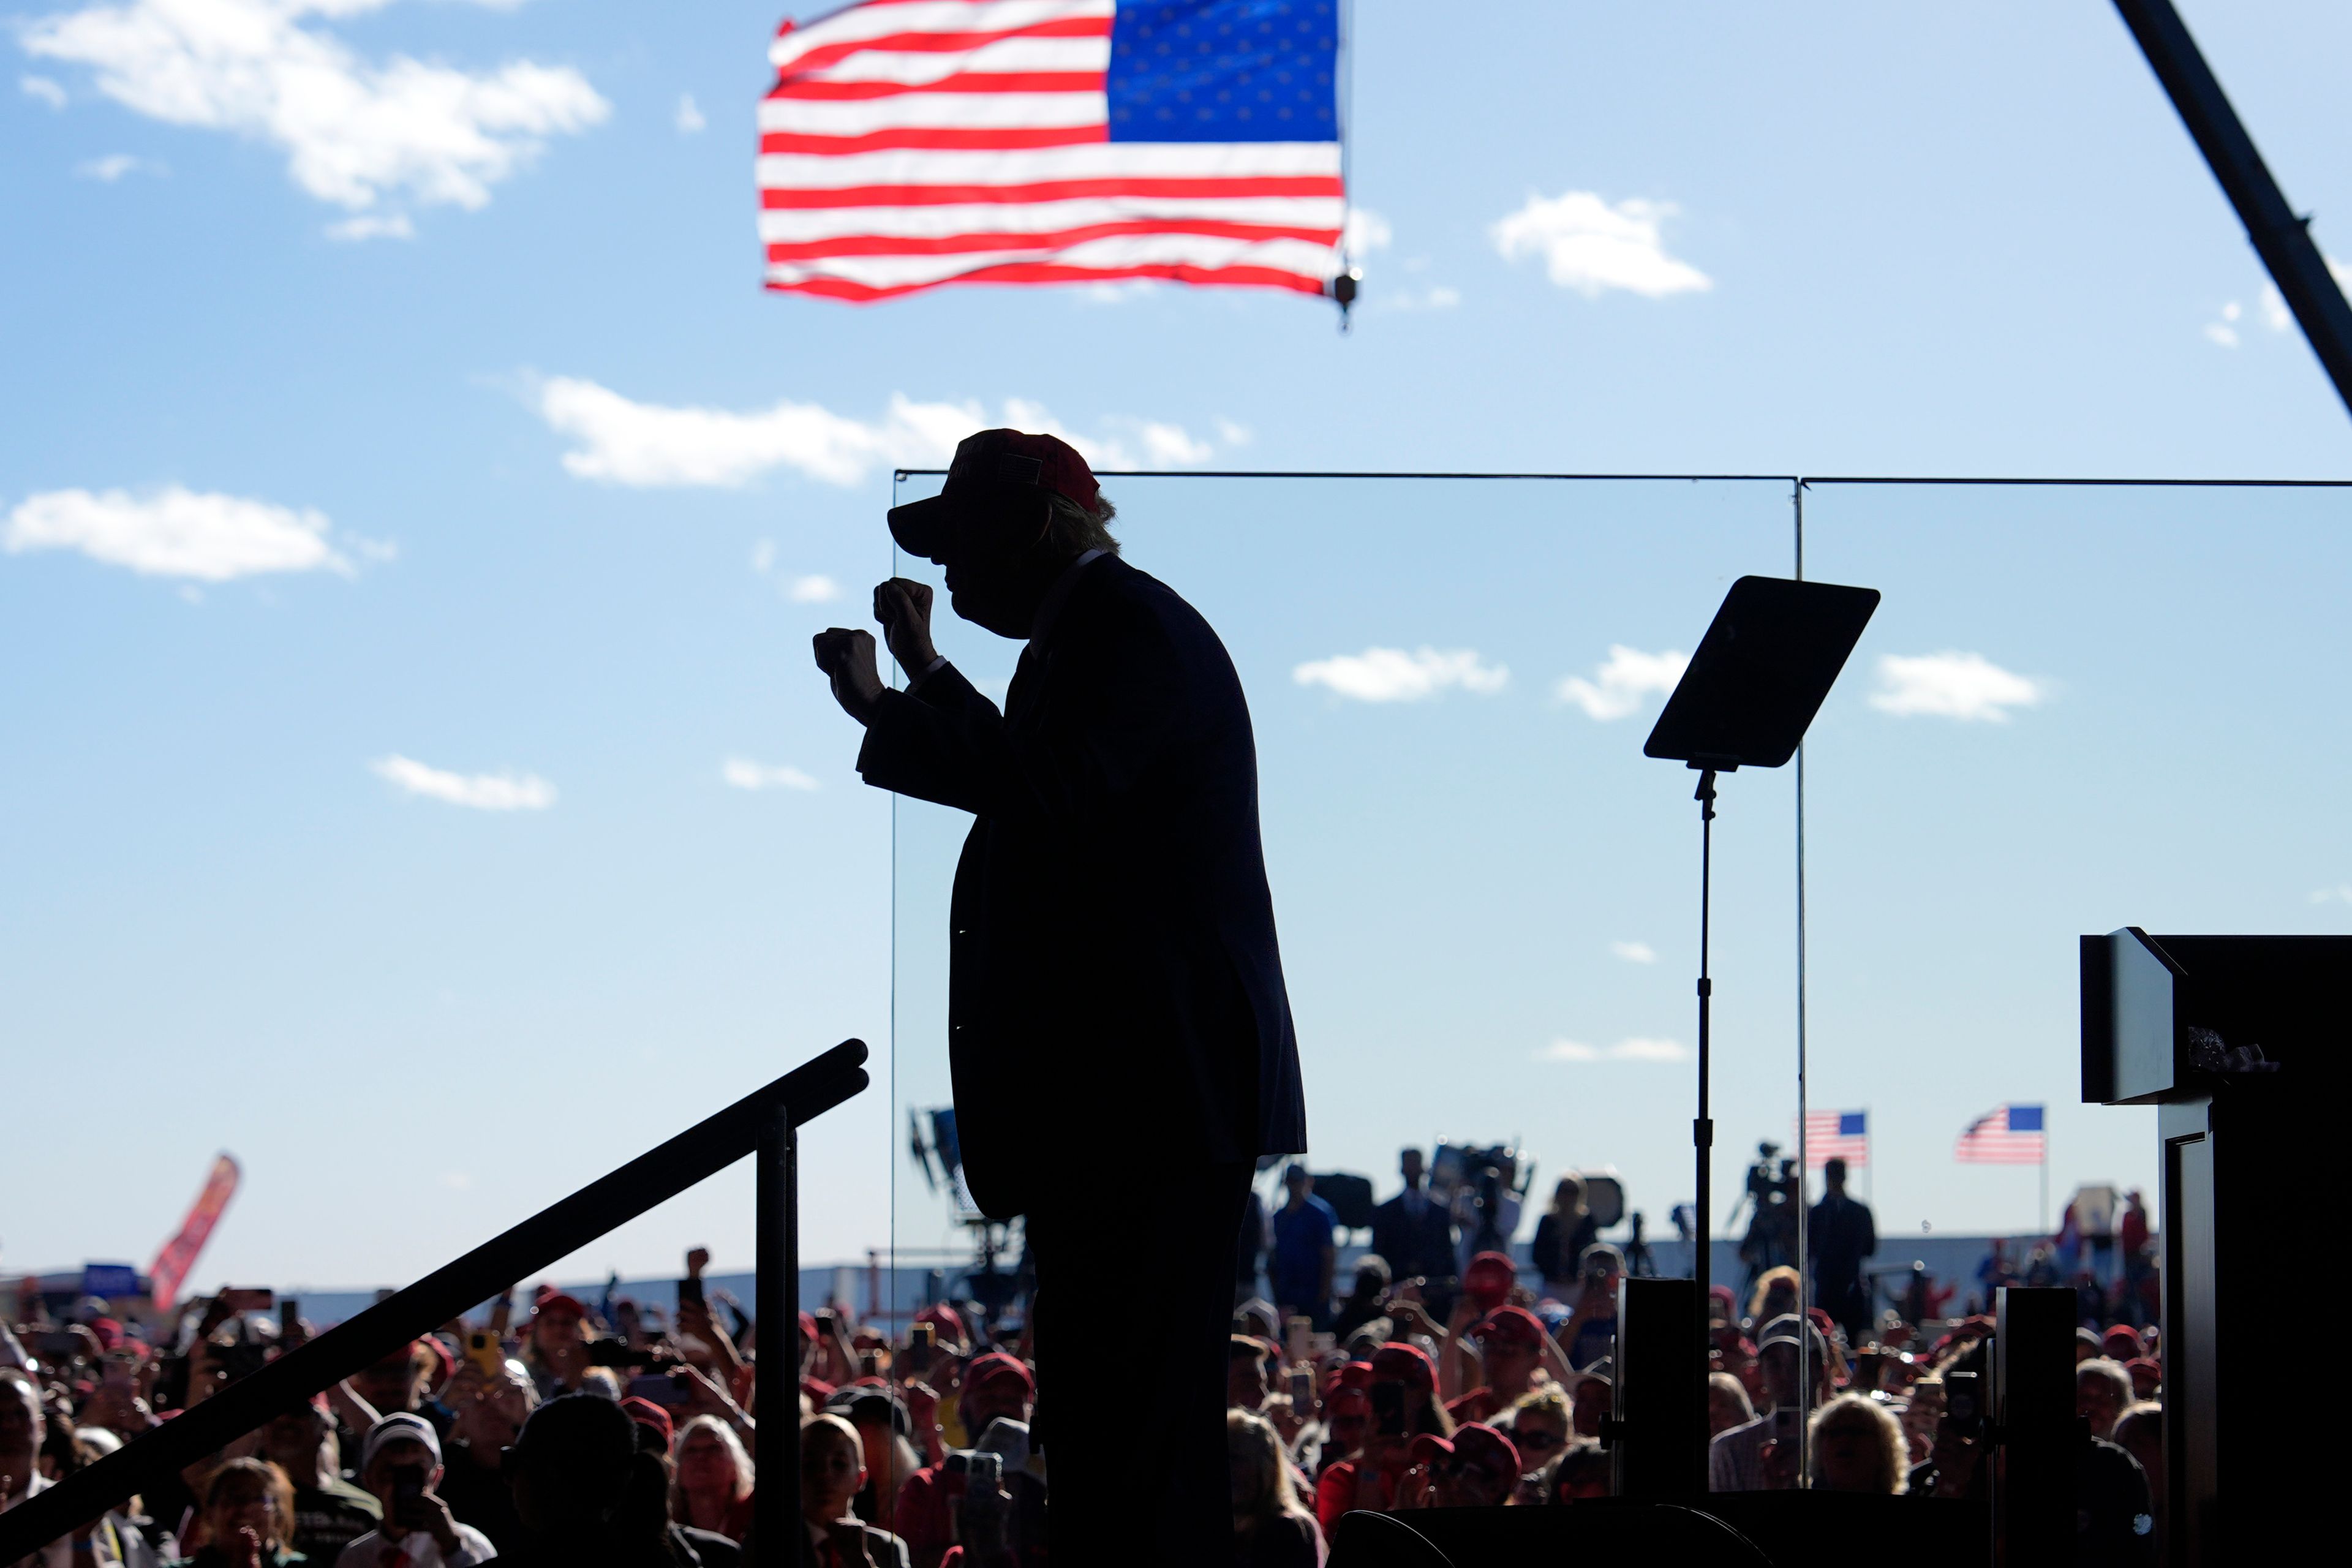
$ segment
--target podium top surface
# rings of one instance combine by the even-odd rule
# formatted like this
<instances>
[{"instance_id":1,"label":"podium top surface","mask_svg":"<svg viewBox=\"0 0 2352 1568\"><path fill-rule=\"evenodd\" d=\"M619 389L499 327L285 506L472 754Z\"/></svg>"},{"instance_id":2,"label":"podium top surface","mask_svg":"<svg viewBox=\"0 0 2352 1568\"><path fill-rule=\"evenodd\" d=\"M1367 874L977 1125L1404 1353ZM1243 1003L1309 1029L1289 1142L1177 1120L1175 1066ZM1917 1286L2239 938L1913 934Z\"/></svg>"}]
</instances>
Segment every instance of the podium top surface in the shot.
<instances>
[{"instance_id":1,"label":"podium top surface","mask_svg":"<svg viewBox=\"0 0 2352 1568\"><path fill-rule=\"evenodd\" d=\"M1881 600L1875 589L1751 575L1738 578L1724 600L1644 745L1644 755L1721 770L1782 765L1790 758Z\"/></svg>"}]
</instances>

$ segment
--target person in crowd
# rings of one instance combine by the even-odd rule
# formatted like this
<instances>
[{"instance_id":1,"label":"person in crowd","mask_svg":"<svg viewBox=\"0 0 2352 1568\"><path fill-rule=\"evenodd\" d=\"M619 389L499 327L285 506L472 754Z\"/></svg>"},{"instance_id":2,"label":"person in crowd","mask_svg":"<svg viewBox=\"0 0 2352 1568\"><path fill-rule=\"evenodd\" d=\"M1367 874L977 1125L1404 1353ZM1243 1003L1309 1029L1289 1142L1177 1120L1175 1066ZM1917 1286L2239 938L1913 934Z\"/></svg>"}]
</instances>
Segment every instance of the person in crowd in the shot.
<instances>
[{"instance_id":1,"label":"person in crowd","mask_svg":"<svg viewBox=\"0 0 2352 1568\"><path fill-rule=\"evenodd\" d=\"M1623 1256L1614 1246L1597 1242L1586 1247L1578 1263L1580 1281L1572 1315L1557 1338L1570 1367L1582 1372L1613 1352L1616 1327L1618 1286L1624 1274Z\"/></svg>"},{"instance_id":2,"label":"person in crowd","mask_svg":"<svg viewBox=\"0 0 2352 1568\"><path fill-rule=\"evenodd\" d=\"M853 1502L868 1482L863 1446L856 1428L839 1415L819 1414L803 1422L801 1436L803 1522L811 1551L803 1556L824 1568L911 1568L908 1544L900 1537L861 1521L855 1512Z\"/></svg>"},{"instance_id":3,"label":"person in crowd","mask_svg":"<svg viewBox=\"0 0 2352 1568\"><path fill-rule=\"evenodd\" d=\"M1262 1411L1270 1392L1269 1362L1276 1358L1274 1346L1253 1336L1237 1334L1231 1336L1228 1366L1227 1403L1229 1411L1236 1409L1255 1413Z\"/></svg>"},{"instance_id":4,"label":"person in crowd","mask_svg":"<svg viewBox=\"0 0 2352 1568\"><path fill-rule=\"evenodd\" d=\"M539 1397L545 1402L561 1394L577 1391L591 1367L583 1324L588 1312L577 1297L543 1286L536 1296L526 1339L524 1359L530 1368Z\"/></svg>"},{"instance_id":5,"label":"person in crowd","mask_svg":"<svg viewBox=\"0 0 2352 1568\"><path fill-rule=\"evenodd\" d=\"M1024 1440L1037 1388L1030 1369L1015 1356L999 1350L975 1357L964 1372L960 1404L960 1421L975 1444L999 1422L1022 1430ZM895 1513L898 1531L908 1543L914 1568L935 1568L956 1540L951 1499L954 1488L945 1462L919 1468L901 1484Z\"/></svg>"},{"instance_id":6,"label":"person in crowd","mask_svg":"<svg viewBox=\"0 0 2352 1568\"><path fill-rule=\"evenodd\" d=\"M1763 1411L1750 1421L1713 1436L1709 1450L1709 1489L1718 1491L1767 1489L1766 1446L1777 1438L1795 1447L1796 1423L1805 1418L1800 1394L1801 1332L1807 1337L1814 1408L1827 1403L1834 1384L1827 1340L1817 1326L1790 1314L1769 1321L1759 1342L1758 1361ZM1794 1485L1795 1469L1784 1454L1786 1485Z\"/></svg>"},{"instance_id":7,"label":"person in crowd","mask_svg":"<svg viewBox=\"0 0 2352 1568\"><path fill-rule=\"evenodd\" d=\"M1497 1154L1491 1205L1481 1184L1465 1181L1455 1189L1453 1219L1457 1231L1456 1258L1465 1272L1471 1258L1485 1251L1507 1252L1515 1241L1522 1214L1522 1202L1515 1188L1517 1152L1507 1149Z\"/></svg>"},{"instance_id":8,"label":"person in crowd","mask_svg":"<svg viewBox=\"0 0 2352 1568\"><path fill-rule=\"evenodd\" d=\"M1510 1437L1524 1464L1539 1469L1565 1451L1573 1440L1573 1413L1568 1394L1559 1383L1548 1381L1518 1396L1496 1425Z\"/></svg>"},{"instance_id":9,"label":"person in crowd","mask_svg":"<svg viewBox=\"0 0 2352 1568\"><path fill-rule=\"evenodd\" d=\"M1027 646L1001 710L933 647L930 587L901 578L877 586L873 607L908 689L884 689L870 633L829 627L812 645L838 703L866 731L856 765L867 784L973 814L951 900L949 1030L964 1178L982 1212L1021 1217L1038 1286L1030 1342L1051 1396L1042 1440L1059 1482L1049 1525L1066 1563L1099 1554L1139 1508L1157 1526L1135 1555L1192 1566L1229 1554L1220 1360L1233 1303L1225 1275L1259 1156L1305 1152L1304 1092L1260 837L1255 742L1239 676L1209 624L1173 591L1120 559L1109 504L1082 457L1058 437L995 429L961 442L939 495L892 509L888 526L900 547L943 565L953 608L981 628ZM1100 1247L1140 1211L1153 1215L1166 1267L1156 1292L1155 1354L1132 1355L1124 1279L1101 1265ZM1064 1181L1040 1128L1080 1125L1113 1102L1123 1106L1125 1145L1150 1152L1118 1184ZM1051 1423L1125 1402L1133 1447ZM1139 1473L1133 1447L1155 1456Z\"/></svg>"},{"instance_id":10,"label":"person in crowd","mask_svg":"<svg viewBox=\"0 0 2352 1568\"><path fill-rule=\"evenodd\" d=\"M1450 1282L1457 1277L1456 1243L1451 1214L1425 1191L1424 1158L1420 1148L1406 1148L1400 1154L1401 1193L1374 1208L1371 1250L1386 1260L1394 1281L1419 1278L1440 1289L1432 1294L1450 1294Z\"/></svg>"},{"instance_id":11,"label":"person in crowd","mask_svg":"<svg viewBox=\"0 0 2352 1568\"><path fill-rule=\"evenodd\" d=\"M614 1561L610 1523L624 1501L637 1447L635 1425L615 1401L582 1392L551 1398L530 1412L512 1448L509 1477L516 1511L526 1533L522 1548L509 1556L533 1568L569 1568L569 1564Z\"/></svg>"},{"instance_id":12,"label":"person in crowd","mask_svg":"<svg viewBox=\"0 0 2352 1568\"><path fill-rule=\"evenodd\" d=\"M457 1521L436 1489L444 1471L438 1434L424 1416L400 1410L383 1416L367 1435L362 1452L361 1479L382 1510L382 1524L348 1544L335 1561L335 1568L472 1568L497 1556L497 1548L479 1531Z\"/></svg>"},{"instance_id":13,"label":"person in crowd","mask_svg":"<svg viewBox=\"0 0 2352 1568\"><path fill-rule=\"evenodd\" d=\"M382 1517L381 1503L370 1491L341 1478L339 1437L323 1395L280 1413L262 1428L260 1452L288 1476L293 1487L293 1511L289 1542L294 1551L320 1564L333 1564L347 1545L377 1528Z\"/></svg>"},{"instance_id":14,"label":"person in crowd","mask_svg":"<svg viewBox=\"0 0 2352 1568\"><path fill-rule=\"evenodd\" d=\"M858 1518L887 1531L895 1531L898 1499L901 1484L922 1466L911 1443L912 1419L906 1400L876 1384L861 1384L839 1390L826 1406L827 1412L846 1419L859 1435L867 1480L854 1501Z\"/></svg>"},{"instance_id":15,"label":"person in crowd","mask_svg":"<svg viewBox=\"0 0 2352 1568\"><path fill-rule=\"evenodd\" d=\"M1727 1431L1754 1419L1755 1412L1747 1390L1736 1376L1725 1372L1711 1373L1708 1381L1708 1425L1710 1440Z\"/></svg>"},{"instance_id":16,"label":"person in crowd","mask_svg":"<svg viewBox=\"0 0 2352 1568\"><path fill-rule=\"evenodd\" d=\"M292 1549L288 1534L293 1512L292 1488L285 1473L265 1459L234 1458L215 1469L201 1489L199 1511L189 1539L202 1542L189 1556L180 1560L180 1568L284 1568L309 1561Z\"/></svg>"},{"instance_id":17,"label":"person in crowd","mask_svg":"<svg viewBox=\"0 0 2352 1568\"><path fill-rule=\"evenodd\" d=\"M1819 1490L1896 1494L1905 1490L1910 1465L1909 1445L1895 1415L1883 1404L1862 1394L1846 1394L1831 1400L1813 1415L1810 1437L1813 1466L1811 1486Z\"/></svg>"},{"instance_id":18,"label":"person in crowd","mask_svg":"<svg viewBox=\"0 0 2352 1568\"><path fill-rule=\"evenodd\" d=\"M1448 1415L1457 1423L1488 1421L1527 1394L1546 1373L1547 1359L1558 1365L1560 1352L1554 1349L1539 1320L1524 1307L1508 1304L1498 1306L1470 1331L1477 1345L1477 1361L1484 1373L1484 1383L1447 1403Z\"/></svg>"},{"instance_id":19,"label":"person in crowd","mask_svg":"<svg viewBox=\"0 0 2352 1568\"><path fill-rule=\"evenodd\" d=\"M502 1555L514 1552L525 1533L501 1468L505 1451L514 1445L539 1400L536 1384L528 1368L520 1360L503 1360L496 1375L488 1374L471 1359L459 1363L448 1388L453 1414L450 1430L443 1443L445 1473L436 1489L457 1521L485 1535Z\"/></svg>"},{"instance_id":20,"label":"person in crowd","mask_svg":"<svg viewBox=\"0 0 2352 1568\"><path fill-rule=\"evenodd\" d=\"M2087 1421L2094 1438L2108 1439L2120 1415L2135 1402L2130 1377L2117 1363L2102 1357L2080 1362L2076 1367L2076 1414Z\"/></svg>"},{"instance_id":21,"label":"person in crowd","mask_svg":"<svg viewBox=\"0 0 2352 1568\"><path fill-rule=\"evenodd\" d=\"M1276 1302L1285 1315L1307 1316L1318 1330L1329 1327L1337 1252L1336 1238L1339 1226L1336 1214L1328 1203L1314 1195L1312 1178L1303 1163L1292 1163L1284 1173L1286 1202L1273 1215L1273 1258L1271 1275Z\"/></svg>"},{"instance_id":22,"label":"person in crowd","mask_svg":"<svg viewBox=\"0 0 2352 1568\"><path fill-rule=\"evenodd\" d=\"M1337 1339L1343 1341L1365 1325L1380 1321L1386 1314L1386 1297L1392 1281L1392 1272L1386 1259L1375 1251L1360 1255L1356 1262L1351 1290L1337 1310L1328 1327Z\"/></svg>"},{"instance_id":23,"label":"person in crowd","mask_svg":"<svg viewBox=\"0 0 2352 1568\"><path fill-rule=\"evenodd\" d=\"M1612 1496L1613 1491L1613 1460L1595 1441L1584 1440L1571 1445L1552 1465L1550 1490L1554 1502L1561 1504Z\"/></svg>"},{"instance_id":24,"label":"person in crowd","mask_svg":"<svg viewBox=\"0 0 2352 1568\"><path fill-rule=\"evenodd\" d=\"M1315 1516L1297 1501L1289 1467L1278 1436L1265 1418L1235 1407L1227 1415L1228 1455L1236 1568L1319 1568L1323 1544Z\"/></svg>"},{"instance_id":25,"label":"person in crowd","mask_svg":"<svg viewBox=\"0 0 2352 1568\"><path fill-rule=\"evenodd\" d=\"M1588 1207L1585 1183L1573 1174L1561 1176L1556 1184L1551 1206L1538 1220L1530 1249L1533 1262L1546 1290L1561 1300L1569 1300L1580 1279L1578 1267L1587 1249L1598 1241L1598 1226Z\"/></svg>"},{"instance_id":26,"label":"person in crowd","mask_svg":"<svg viewBox=\"0 0 2352 1568\"><path fill-rule=\"evenodd\" d=\"M79 1541L70 1536L66 1543L68 1555L77 1565L86 1562L95 1568L161 1568L175 1551L167 1534L142 1512L142 1500L134 1496L117 1508L110 1509L88 1531L89 1552L85 1559ZM121 1450L122 1439L104 1427L82 1426L73 1430L79 1467L90 1465Z\"/></svg>"},{"instance_id":27,"label":"person in crowd","mask_svg":"<svg viewBox=\"0 0 2352 1568\"><path fill-rule=\"evenodd\" d=\"M1748 1319L1755 1324L1761 1325L1785 1315L1794 1314L1800 1310L1799 1299L1801 1280L1795 1269L1785 1265L1768 1269L1757 1279L1748 1305Z\"/></svg>"},{"instance_id":28,"label":"person in crowd","mask_svg":"<svg viewBox=\"0 0 2352 1568\"><path fill-rule=\"evenodd\" d=\"M1613 1394L1612 1380L1607 1373L1596 1371L1580 1375L1570 1394L1573 1433L1580 1438L1598 1440L1602 1432L1603 1418L1612 1412Z\"/></svg>"},{"instance_id":29,"label":"person in crowd","mask_svg":"<svg viewBox=\"0 0 2352 1568\"><path fill-rule=\"evenodd\" d=\"M1824 1195L1812 1208L1807 1231L1815 1300L1845 1331L1848 1342L1860 1346L1867 1337L1871 1318L1868 1291L1861 1276L1864 1261L1878 1249L1874 1216L1870 1207L1846 1192L1847 1165L1843 1158L1832 1157L1823 1164Z\"/></svg>"},{"instance_id":30,"label":"person in crowd","mask_svg":"<svg viewBox=\"0 0 2352 1568\"><path fill-rule=\"evenodd\" d=\"M390 1353L348 1380L349 1390L381 1417L394 1414L420 1412L425 1408L441 1363L437 1342L420 1339Z\"/></svg>"},{"instance_id":31,"label":"person in crowd","mask_svg":"<svg viewBox=\"0 0 2352 1568\"><path fill-rule=\"evenodd\" d=\"M751 1458L735 1431L725 1422L712 1415L697 1415L678 1430L673 1448L676 1473L671 1513L680 1523L714 1533L740 1544L748 1535L752 1516L756 1470Z\"/></svg>"},{"instance_id":32,"label":"person in crowd","mask_svg":"<svg viewBox=\"0 0 2352 1568\"><path fill-rule=\"evenodd\" d=\"M2141 1468L2149 1496L2149 1508L2155 1537L2154 1545L2156 1562L2165 1562L2163 1536L2167 1477L2162 1447L2162 1406L2151 1401L2129 1405L2115 1423L2110 1441L2128 1453Z\"/></svg>"}]
</instances>

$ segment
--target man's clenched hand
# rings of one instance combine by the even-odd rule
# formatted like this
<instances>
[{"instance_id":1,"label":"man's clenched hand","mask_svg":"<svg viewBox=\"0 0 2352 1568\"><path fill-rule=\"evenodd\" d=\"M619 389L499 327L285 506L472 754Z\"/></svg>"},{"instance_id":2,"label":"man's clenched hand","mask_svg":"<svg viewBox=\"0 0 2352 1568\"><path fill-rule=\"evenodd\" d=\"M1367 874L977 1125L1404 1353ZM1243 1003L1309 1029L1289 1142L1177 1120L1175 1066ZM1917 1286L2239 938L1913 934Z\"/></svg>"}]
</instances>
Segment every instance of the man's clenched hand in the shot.
<instances>
[{"instance_id":1,"label":"man's clenched hand","mask_svg":"<svg viewBox=\"0 0 2352 1568\"><path fill-rule=\"evenodd\" d=\"M894 577L877 585L874 592L874 615L883 628L887 647L910 680L919 679L938 658L930 635L929 622L934 593L930 586L914 580Z\"/></svg>"},{"instance_id":2,"label":"man's clenched hand","mask_svg":"<svg viewBox=\"0 0 2352 1568\"><path fill-rule=\"evenodd\" d=\"M869 632L835 627L816 634L813 640L816 666L829 678L834 694L845 711L862 725L869 722L885 689L878 672L876 640Z\"/></svg>"}]
</instances>

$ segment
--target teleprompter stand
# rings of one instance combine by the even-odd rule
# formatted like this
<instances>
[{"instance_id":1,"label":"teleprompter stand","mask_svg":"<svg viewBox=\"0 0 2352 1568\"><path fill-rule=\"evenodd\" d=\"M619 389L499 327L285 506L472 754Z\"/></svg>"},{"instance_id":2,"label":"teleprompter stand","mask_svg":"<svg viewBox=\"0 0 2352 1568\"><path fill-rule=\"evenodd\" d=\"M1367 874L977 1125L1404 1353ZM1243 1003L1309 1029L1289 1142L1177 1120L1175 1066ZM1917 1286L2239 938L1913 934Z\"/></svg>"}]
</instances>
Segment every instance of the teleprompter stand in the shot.
<instances>
[{"instance_id":1,"label":"teleprompter stand","mask_svg":"<svg viewBox=\"0 0 2352 1568\"><path fill-rule=\"evenodd\" d=\"M1713 1131L1709 1103L1711 981L1708 973L1712 828L1718 773L1785 764L1794 752L1881 599L1874 589L1750 575L1738 579L1720 606L1643 746L1645 756L1683 761L1701 773L1695 796L1700 806L1702 834L1696 1113L1693 1126L1696 1184L1694 1215L1696 1303L1701 1346L1694 1374L1704 1382L1709 1290L1709 1224ZM1697 1489L1705 1489L1704 1399L1696 1455Z\"/></svg>"}]
</instances>

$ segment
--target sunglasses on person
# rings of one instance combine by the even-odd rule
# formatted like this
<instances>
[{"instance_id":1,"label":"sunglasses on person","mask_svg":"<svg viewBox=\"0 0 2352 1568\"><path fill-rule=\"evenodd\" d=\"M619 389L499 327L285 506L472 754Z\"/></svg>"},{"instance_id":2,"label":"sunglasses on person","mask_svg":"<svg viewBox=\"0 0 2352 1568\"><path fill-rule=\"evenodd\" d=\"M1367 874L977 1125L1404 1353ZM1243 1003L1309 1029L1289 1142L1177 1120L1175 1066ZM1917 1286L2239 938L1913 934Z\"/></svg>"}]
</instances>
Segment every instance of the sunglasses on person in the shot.
<instances>
[{"instance_id":1,"label":"sunglasses on person","mask_svg":"<svg viewBox=\"0 0 2352 1568\"><path fill-rule=\"evenodd\" d=\"M1522 1434L1513 1434L1513 1440L1516 1447L1522 1454L1564 1447L1567 1441L1564 1436L1539 1429Z\"/></svg>"}]
</instances>

